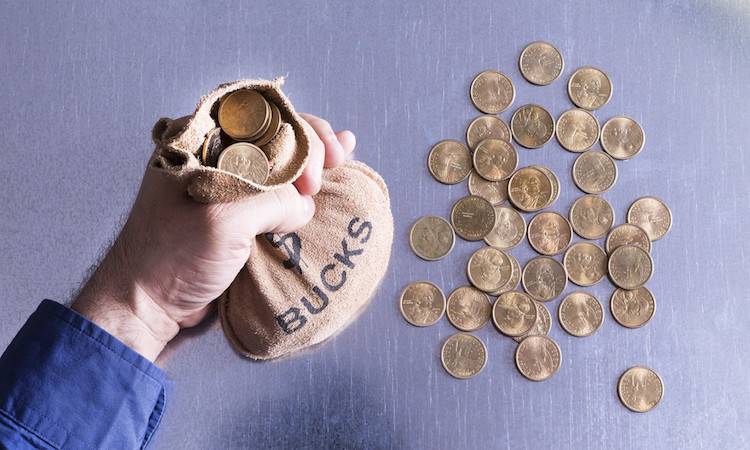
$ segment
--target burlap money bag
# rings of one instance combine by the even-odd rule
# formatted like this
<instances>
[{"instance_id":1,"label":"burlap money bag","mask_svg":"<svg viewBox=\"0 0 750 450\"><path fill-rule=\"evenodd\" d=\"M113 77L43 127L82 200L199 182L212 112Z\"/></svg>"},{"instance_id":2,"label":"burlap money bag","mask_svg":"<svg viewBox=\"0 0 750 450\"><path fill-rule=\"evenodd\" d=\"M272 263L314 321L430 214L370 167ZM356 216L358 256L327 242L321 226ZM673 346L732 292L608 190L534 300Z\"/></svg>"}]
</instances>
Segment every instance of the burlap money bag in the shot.
<instances>
[{"instance_id":1,"label":"burlap money bag","mask_svg":"<svg viewBox=\"0 0 750 450\"><path fill-rule=\"evenodd\" d=\"M230 286L219 298L219 314L226 337L240 354L255 359L268 359L286 355L322 342L347 326L369 302L383 277L389 261L393 236L393 222L388 191L385 182L375 171L361 162L349 161L340 167L324 170L321 192L314 197L316 214L304 228L292 233L257 236L251 257ZM160 119L154 127L153 136L156 146L149 168L184 181L190 196L203 203L229 202L291 183L299 177L308 157L310 128L297 114L280 89L283 81L243 80L223 85L202 98L193 115L176 120ZM227 93L244 88L257 89L278 106L284 123L278 135L263 148L272 167L267 185L257 185L227 172L201 165L198 156L207 133L218 125L214 119L219 100Z\"/></svg>"}]
</instances>

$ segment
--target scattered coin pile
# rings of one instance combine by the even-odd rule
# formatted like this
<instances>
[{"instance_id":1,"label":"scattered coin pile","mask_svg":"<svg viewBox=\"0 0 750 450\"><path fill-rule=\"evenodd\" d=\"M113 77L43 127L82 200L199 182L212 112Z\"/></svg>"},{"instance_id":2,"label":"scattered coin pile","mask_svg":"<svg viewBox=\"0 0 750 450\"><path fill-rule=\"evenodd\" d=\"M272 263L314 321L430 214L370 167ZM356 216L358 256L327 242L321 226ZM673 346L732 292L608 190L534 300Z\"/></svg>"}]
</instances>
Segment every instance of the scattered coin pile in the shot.
<instances>
[{"instance_id":1,"label":"scattered coin pile","mask_svg":"<svg viewBox=\"0 0 750 450\"><path fill-rule=\"evenodd\" d=\"M269 161L262 147L272 141L281 128L282 120L279 108L257 91L249 89L241 89L228 94L221 99L216 117L220 126L208 132L200 154L202 164L212 166L235 174L257 184L265 184L270 172Z\"/></svg>"},{"instance_id":2,"label":"scattered coin pile","mask_svg":"<svg viewBox=\"0 0 750 450\"><path fill-rule=\"evenodd\" d=\"M628 210L626 223L616 226L613 207L600 195L613 187L619 177L616 161L634 158L644 147L644 132L636 120L623 116L612 117L602 127L592 112L606 104L612 96L612 82L602 70L585 66L573 72L566 89L575 108L563 112L556 121L544 107L532 103L516 108L508 125L497 115L510 108L516 97L512 80L500 72L487 70L477 75L470 86L470 100L483 114L469 123L465 143L448 139L435 144L428 155L428 170L439 183L456 184L468 178L468 195L454 203L449 220L436 216L421 216L410 229L409 240L415 255L431 262L446 257L454 247L456 235L466 240L487 243L470 256L466 269L469 284L455 288L446 298L440 287L426 280L409 284L400 295L400 310L411 325L423 327L437 323L445 313L450 323L461 332L448 337L441 348L441 362L448 373L457 378L469 378L480 373L487 361L487 348L479 338L468 333L478 330L491 320L499 332L518 341L514 359L520 374L533 381L547 380L558 371L562 358L560 346L547 336L553 322L545 303L561 296L569 281L581 287L593 286L608 276L616 288L610 299L611 316L624 327L635 328L645 325L655 313L655 298L645 285L653 274L652 242L665 236L672 224L670 208L654 196L637 199ZM567 217L549 210L559 197L561 185L555 172L538 164L519 168L520 158L514 142L530 150L542 147L555 136L563 149L580 154L572 167L572 180L584 194L573 203ZM566 296L558 306L557 315L561 329L575 337L591 336L603 325L604 309L593 293L577 291ZM623 373L617 386L620 399L627 408L642 413L658 405L663 393L663 382L652 369L634 366ZM524 78L535 85L549 85L562 74L563 57L555 47L542 41L529 44L520 55L519 68ZM525 238L538 255L522 267L510 251ZM591 241L606 237L604 248ZM527 224L522 213L536 213ZM574 233L585 239L572 245ZM591 149L599 142L604 152Z\"/></svg>"}]
</instances>

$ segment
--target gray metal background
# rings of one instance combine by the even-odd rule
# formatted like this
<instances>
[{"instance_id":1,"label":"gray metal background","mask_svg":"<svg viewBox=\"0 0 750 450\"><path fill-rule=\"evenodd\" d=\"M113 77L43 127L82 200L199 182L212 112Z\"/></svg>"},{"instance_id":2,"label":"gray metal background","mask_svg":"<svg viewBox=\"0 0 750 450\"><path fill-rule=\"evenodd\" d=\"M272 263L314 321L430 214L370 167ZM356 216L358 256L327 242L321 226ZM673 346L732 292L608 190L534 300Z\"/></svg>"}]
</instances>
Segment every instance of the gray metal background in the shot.
<instances>
[{"instance_id":1,"label":"gray metal background","mask_svg":"<svg viewBox=\"0 0 750 450\"><path fill-rule=\"evenodd\" d=\"M289 76L285 89L299 109L326 117L338 128L351 128L358 136L357 156L382 173L391 190L396 232L390 271L367 311L353 325L319 350L279 361L253 364L233 353L216 324L190 331L161 362L176 383L154 449L337 447L376 448L748 448L750 404L748 337L749 190L747 145L750 54L750 4L746 1L598 1L290 2L270 1L0 2L0 95L2 148L0 203L0 347L4 347L43 297L66 301L119 228L135 195L151 146L148 131L158 117L189 114L200 95L222 82L243 77ZM458 242L452 254L441 262L422 262L408 250L407 228L421 214L447 215L453 202L467 193L465 183L448 188L430 179L425 162L430 145L443 138L463 138L467 124L477 113L468 100L469 81L482 69L498 69L509 75L517 88L515 107L527 102L541 103L556 116L571 106L564 89L570 73L582 64L602 67L613 80L614 96L596 115L601 122L618 113L634 116L646 130L646 147L636 159L621 163L618 185L607 195L621 224L631 200L648 193L663 198L672 208L675 225L668 236L654 245L656 272L649 284L659 304L654 319L643 329L625 330L609 314L610 283L603 282L591 289L608 308L603 328L593 336L579 339L565 335L555 319L551 335L562 346L563 364L555 378L539 384L524 380L512 364L515 344L488 326L476 333L489 347L486 370L470 381L452 380L441 368L438 355L441 342L454 331L446 320L425 330L409 326L399 315L396 298L407 282L432 279L447 292L466 282L463 265L478 243ZM643 363L659 371L667 387L663 403L646 415L631 414L617 400L616 383L622 370ZM533 87L520 77L516 60L525 43L540 39L555 43L565 56L565 74L549 87ZM560 176L564 189L553 209L565 213L579 193L569 173L575 156L552 142L539 151L520 150L521 164L544 163ZM527 243L513 253L524 263L532 254ZM547 305L555 313L559 299Z\"/></svg>"}]
</instances>

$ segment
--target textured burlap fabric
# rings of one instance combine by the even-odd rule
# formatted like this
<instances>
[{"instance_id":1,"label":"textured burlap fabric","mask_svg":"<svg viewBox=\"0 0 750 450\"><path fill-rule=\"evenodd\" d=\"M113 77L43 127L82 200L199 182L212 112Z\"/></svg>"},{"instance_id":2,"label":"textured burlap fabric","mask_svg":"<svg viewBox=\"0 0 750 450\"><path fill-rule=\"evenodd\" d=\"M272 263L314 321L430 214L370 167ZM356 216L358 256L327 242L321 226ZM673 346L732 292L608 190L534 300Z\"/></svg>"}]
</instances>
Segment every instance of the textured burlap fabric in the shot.
<instances>
[{"instance_id":1,"label":"textured burlap fabric","mask_svg":"<svg viewBox=\"0 0 750 450\"><path fill-rule=\"evenodd\" d=\"M243 355L256 359L268 359L286 355L322 342L347 326L369 302L385 273L389 261L393 236L393 223L387 186L378 174L363 163L349 161L340 167L324 170L321 192L314 197L317 212L308 224L297 232L256 236L254 249L246 265L219 300L219 313L225 334L236 350ZM156 149L148 168L184 181L189 195L198 201L208 203L233 201L291 183L299 177L308 157L310 135L315 132L298 116L280 88L283 81L243 80L222 85L201 99L193 115L174 120L161 118L152 130ZM276 137L262 148L272 165L267 185L257 185L227 172L201 165L198 156L207 133L218 125L214 119L219 100L227 93L244 88L257 89L280 108L284 123Z\"/></svg>"}]
</instances>

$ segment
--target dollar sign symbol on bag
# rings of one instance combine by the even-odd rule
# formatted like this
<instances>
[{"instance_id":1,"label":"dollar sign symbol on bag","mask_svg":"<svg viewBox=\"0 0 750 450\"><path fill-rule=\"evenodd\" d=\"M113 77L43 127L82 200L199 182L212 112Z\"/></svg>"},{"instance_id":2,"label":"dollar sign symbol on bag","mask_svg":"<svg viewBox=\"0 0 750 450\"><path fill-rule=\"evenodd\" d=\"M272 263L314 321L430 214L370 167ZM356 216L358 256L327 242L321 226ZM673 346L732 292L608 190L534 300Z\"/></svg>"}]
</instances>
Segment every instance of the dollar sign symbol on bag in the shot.
<instances>
[{"instance_id":1,"label":"dollar sign symbol on bag","mask_svg":"<svg viewBox=\"0 0 750 450\"><path fill-rule=\"evenodd\" d=\"M295 271L299 274L301 274L302 270L300 266L301 261L301 241L297 233L291 232L277 237L274 233L266 233L265 236L269 243L276 248L283 248L287 255L287 259L282 262L284 268Z\"/></svg>"}]
</instances>

